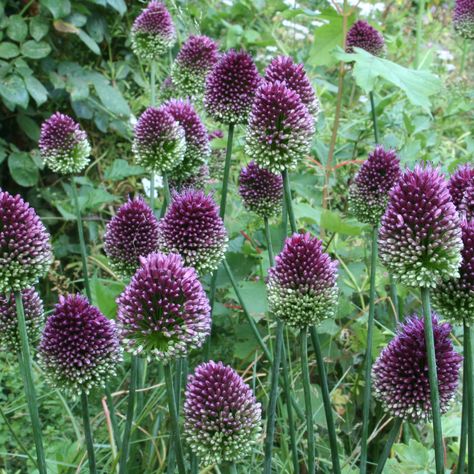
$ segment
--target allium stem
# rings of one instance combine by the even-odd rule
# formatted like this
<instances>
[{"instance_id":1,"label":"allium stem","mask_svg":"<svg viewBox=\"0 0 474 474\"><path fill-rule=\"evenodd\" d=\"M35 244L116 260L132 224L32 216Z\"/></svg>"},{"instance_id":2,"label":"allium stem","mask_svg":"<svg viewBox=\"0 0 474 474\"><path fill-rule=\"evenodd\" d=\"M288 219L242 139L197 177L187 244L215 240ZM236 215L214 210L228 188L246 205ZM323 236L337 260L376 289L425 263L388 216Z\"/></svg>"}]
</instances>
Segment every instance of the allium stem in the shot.
<instances>
[{"instance_id":1,"label":"allium stem","mask_svg":"<svg viewBox=\"0 0 474 474\"><path fill-rule=\"evenodd\" d=\"M88 457L89 471L91 474L95 474L97 472L96 465L94 449L93 441L93 437L91 428L88 404L88 397L86 393L82 391L81 396L81 404L83 421L84 431Z\"/></svg>"},{"instance_id":2,"label":"allium stem","mask_svg":"<svg viewBox=\"0 0 474 474\"><path fill-rule=\"evenodd\" d=\"M425 8L426 0L419 0L418 5L418 10L416 26L416 41L415 62L415 66L417 69L420 65L421 59L421 47L423 32L423 17L425 12Z\"/></svg>"},{"instance_id":3,"label":"allium stem","mask_svg":"<svg viewBox=\"0 0 474 474\"><path fill-rule=\"evenodd\" d=\"M438 387L437 366L435 350L431 308L429 288L421 287L421 295L423 308L425 331L425 339L427 355L430 389L430 394L432 414L433 423L434 441L436 468L436 474L444 474L444 453L442 431L439 392Z\"/></svg>"},{"instance_id":4,"label":"allium stem","mask_svg":"<svg viewBox=\"0 0 474 474\"><path fill-rule=\"evenodd\" d=\"M382 474L385 464L390 454L391 449L395 440L400 432L401 427L403 422L402 418L397 417L395 420L383 450L379 458L376 469L374 474Z\"/></svg>"},{"instance_id":5,"label":"allium stem","mask_svg":"<svg viewBox=\"0 0 474 474\"><path fill-rule=\"evenodd\" d=\"M292 233L296 232L297 228L296 221L292 204L291 188L288 171L284 170L282 174L284 185L284 191L286 206L290 223Z\"/></svg>"},{"instance_id":6,"label":"allium stem","mask_svg":"<svg viewBox=\"0 0 474 474\"><path fill-rule=\"evenodd\" d=\"M465 325L464 334L465 344L466 371L467 393L467 404L466 408L468 419L467 428L468 432L467 436L468 442L468 474L474 474L474 372L473 374L474 366L474 355L473 338L474 340L473 328Z\"/></svg>"},{"instance_id":7,"label":"allium stem","mask_svg":"<svg viewBox=\"0 0 474 474\"><path fill-rule=\"evenodd\" d=\"M226 463L221 466L221 472L224 474L237 474L237 469L235 463Z\"/></svg>"},{"instance_id":8,"label":"allium stem","mask_svg":"<svg viewBox=\"0 0 474 474\"><path fill-rule=\"evenodd\" d=\"M156 103L156 65L155 61L151 61L150 68L150 105L155 107ZM155 206L154 208L155 192L155 174L153 171L150 175L150 207L154 213Z\"/></svg>"},{"instance_id":9,"label":"allium stem","mask_svg":"<svg viewBox=\"0 0 474 474\"><path fill-rule=\"evenodd\" d=\"M467 360L464 356L463 365L463 388L462 401L463 399L462 408L461 422L460 443L458 461L456 470L457 474L464 474L465 470L465 466L467 443L468 408L466 401L468 395L467 392ZM464 326L464 334L466 330L466 326Z\"/></svg>"},{"instance_id":10,"label":"allium stem","mask_svg":"<svg viewBox=\"0 0 474 474\"><path fill-rule=\"evenodd\" d=\"M21 292L15 292L15 299L18 321L18 326L21 344L20 363L22 366L22 372L24 380L25 393L31 420L34 440L36 448L38 470L40 474L47 474L46 463L42 439L41 426L35 389L33 381L31 361L26 323Z\"/></svg>"},{"instance_id":11,"label":"allium stem","mask_svg":"<svg viewBox=\"0 0 474 474\"><path fill-rule=\"evenodd\" d=\"M460 67L460 74L461 76L464 72L467 54L468 48L468 43L469 43L467 38L464 38L462 49L462 53Z\"/></svg>"},{"instance_id":12,"label":"allium stem","mask_svg":"<svg viewBox=\"0 0 474 474\"><path fill-rule=\"evenodd\" d=\"M271 234L269 226L268 218L264 218L265 232L266 241L269 260L270 266L274 266L274 255L271 237Z\"/></svg>"},{"instance_id":13,"label":"allium stem","mask_svg":"<svg viewBox=\"0 0 474 474\"><path fill-rule=\"evenodd\" d=\"M375 314L376 280L376 269L378 249L378 227L374 226L372 230L371 258L370 269L369 309L367 336L367 342L365 358L364 386L363 401L363 421L361 441L361 447L360 474L367 474L368 439L371 392L371 378L372 354L374 318Z\"/></svg>"},{"instance_id":14,"label":"allium stem","mask_svg":"<svg viewBox=\"0 0 474 474\"><path fill-rule=\"evenodd\" d=\"M400 317L400 311L399 306L398 295L397 286L392 274L389 275L390 287L390 294L392 303L394 308L395 316L396 317Z\"/></svg>"}]
</instances>

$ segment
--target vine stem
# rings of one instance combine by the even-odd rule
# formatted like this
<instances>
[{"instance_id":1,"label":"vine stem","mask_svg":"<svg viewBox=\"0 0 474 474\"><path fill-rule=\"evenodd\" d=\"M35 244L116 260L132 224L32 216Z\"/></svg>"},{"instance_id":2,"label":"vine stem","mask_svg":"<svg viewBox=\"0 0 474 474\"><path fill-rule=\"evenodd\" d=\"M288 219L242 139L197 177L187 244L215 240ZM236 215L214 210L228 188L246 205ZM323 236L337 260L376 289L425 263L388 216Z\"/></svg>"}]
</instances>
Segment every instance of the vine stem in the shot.
<instances>
[{"instance_id":1,"label":"vine stem","mask_svg":"<svg viewBox=\"0 0 474 474\"><path fill-rule=\"evenodd\" d=\"M90 418L88 404L88 397L86 393L82 391L81 396L81 404L83 421L84 431L88 457L89 471L91 474L95 474L97 471L95 457L93 441L93 437L90 422Z\"/></svg>"},{"instance_id":2,"label":"vine stem","mask_svg":"<svg viewBox=\"0 0 474 474\"><path fill-rule=\"evenodd\" d=\"M423 17L425 9L426 0L418 0L418 9L416 25L416 41L415 62L415 66L417 69L420 65L421 59L420 55L421 45L423 33Z\"/></svg>"},{"instance_id":3,"label":"vine stem","mask_svg":"<svg viewBox=\"0 0 474 474\"><path fill-rule=\"evenodd\" d=\"M394 423L388 437L387 441L377 463L377 467L374 474L382 474L385 464L390 454L391 449L395 440L400 432L403 421L401 418L397 417L394 421Z\"/></svg>"},{"instance_id":4,"label":"vine stem","mask_svg":"<svg viewBox=\"0 0 474 474\"><path fill-rule=\"evenodd\" d=\"M474 336L472 328L466 325L464 334L465 342L466 371L467 393L467 405L466 409L468 418L467 428L468 434L467 433L468 447L468 474L474 474L474 372L474 355L473 340Z\"/></svg>"},{"instance_id":5,"label":"vine stem","mask_svg":"<svg viewBox=\"0 0 474 474\"><path fill-rule=\"evenodd\" d=\"M30 352L23 303L22 296L20 291L15 291L15 300L18 323L18 328L20 337L21 349L19 357L20 363L24 380L24 388L31 420L33 435L36 449L38 470L40 474L46 474L47 470L42 438L41 425L39 415L36 393L33 380Z\"/></svg>"},{"instance_id":6,"label":"vine stem","mask_svg":"<svg viewBox=\"0 0 474 474\"><path fill-rule=\"evenodd\" d=\"M444 455L442 431L440 405L438 385L437 368L433 330L432 323L432 318L429 289L422 286L421 291L424 319L425 340L428 364L428 370L430 389L430 395L432 412L434 439L435 456L436 466L436 474L444 474Z\"/></svg>"},{"instance_id":7,"label":"vine stem","mask_svg":"<svg viewBox=\"0 0 474 474\"><path fill-rule=\"evenodd\" d=\"M365 381L363 396L363 421L361 442L360 474L367 474L368 439L370 406L371 396L371 377L372 357L373 335L375 309L376 277L376 268L378 249L378 227L373 225L372 232L370 275L369 304L368 326L367 335L367 342L365 358L365 369L364 373Z\"/></svg>"}]
</instances>

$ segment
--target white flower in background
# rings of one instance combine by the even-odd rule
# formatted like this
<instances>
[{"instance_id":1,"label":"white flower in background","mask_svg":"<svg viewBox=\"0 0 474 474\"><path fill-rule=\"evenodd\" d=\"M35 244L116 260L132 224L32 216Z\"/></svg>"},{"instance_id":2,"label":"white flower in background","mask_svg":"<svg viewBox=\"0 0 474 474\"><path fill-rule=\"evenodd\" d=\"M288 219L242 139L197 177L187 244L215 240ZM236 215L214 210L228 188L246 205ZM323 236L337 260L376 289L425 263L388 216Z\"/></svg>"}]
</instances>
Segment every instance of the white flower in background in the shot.
<instances>
[{"instance_id":1,"label":"white flower in background","mask_svg":"<svg viewBox=\"0 0 474 474\"><path fill-rule=\"evenodd\" d=\"M450 61L454 59L454 57L452 53L448 50L444 49L440 49L436 51L436 53L441 60L444 61Z\"/></svg>"},{"instance_id":2,"label":"white flower in background","mask_svg":"<svg viewBox=\"0 0 474 474\"><path fill-rule=\"evenodd\" d=\"M373 3L369 2L364 2L357 0L348 0L348 4L353 7L356 6L360 9L360 15L364 17L368 17L372 15L377 12L383 12L385 9L385 4L382 2L377 2ZM335 9L334 4L335 3L342 9L344 2L343 0L336 0L330 3Z\"/></svg>"},{"instance_id":3,"label":"white flower in background","mask_svg":"<svg viewBox=\"0 0 474 474\"><path fill-rule=\"evenodd\" d=\"M154 198L158 198L158 190L163 188L163 180L162 176L158 175L155 175L154 178L155 187ZM150 198L151 192L151 183L150 179L146 178L144 178L141 180L144 192L147 197Z\"/></svg>"},{"instance_id":4,"label":"white flower in background","mask_svg":"<svg viewBox=\"0 0 474 474\"><path fill-rule=\"evenodd\" d=\"M363 104L368 102L368 100L369 100L367 96L363 95L362 94L359 98L359 102L363 103Z\"/></svg>"},{"instance_id":5,"label":"white flower in background","mask_svg":"<svg viewBox=\"0 0 474 474\"><path fill-rule=\"evenodd\" d=\"M306 38L309 34L309 30L310 29L305 26L298 23L292 22L288 20L282 20L282 25L289 30L292 30L292 33L294 33L294 37L298 40L302 40Z\"/></svg>"}]
</instances>

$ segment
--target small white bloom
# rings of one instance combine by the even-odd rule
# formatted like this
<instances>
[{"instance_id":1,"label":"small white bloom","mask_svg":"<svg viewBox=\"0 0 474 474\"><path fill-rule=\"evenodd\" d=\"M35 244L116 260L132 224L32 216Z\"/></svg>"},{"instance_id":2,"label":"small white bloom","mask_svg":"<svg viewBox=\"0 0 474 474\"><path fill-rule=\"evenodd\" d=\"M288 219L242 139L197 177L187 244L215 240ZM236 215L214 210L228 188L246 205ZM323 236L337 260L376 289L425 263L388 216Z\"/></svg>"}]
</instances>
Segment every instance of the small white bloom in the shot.
<instances>
[{"instance_id":1,"label":"small white bloom","mask_svg":"<svg viewBox=\"0 0 474 474\"><path fill-rule=\"evenodd\" d=\"M158 189L162 189L163 187L163 180L162 176L159 175L155 175L154 178L155 187L154 198L158 198ZM145 195L149 198L150 198L151 192L151 183L150 179L146 178L142 178L142 184Z\"/></svg>"}]
</instances>

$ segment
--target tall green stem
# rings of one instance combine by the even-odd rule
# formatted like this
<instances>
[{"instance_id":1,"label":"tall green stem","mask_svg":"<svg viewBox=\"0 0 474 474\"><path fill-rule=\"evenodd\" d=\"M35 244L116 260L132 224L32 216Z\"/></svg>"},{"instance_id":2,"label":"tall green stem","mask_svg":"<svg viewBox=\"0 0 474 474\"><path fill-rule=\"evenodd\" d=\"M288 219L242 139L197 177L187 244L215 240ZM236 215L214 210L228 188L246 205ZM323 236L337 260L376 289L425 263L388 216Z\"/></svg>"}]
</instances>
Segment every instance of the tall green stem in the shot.
<instances>
[{"instance_id":1,"label":"tall green stem","mask_svg":"<svg viewBox=\"0 0 474 474\"><path fill-rule=\"evenodd\" d=\"M426 0L418 0L418 10L416 26L416 40L415 63L415 67L418 68L421 62L421 46L423 34L423 16L425 12L425 8Z\"/></svg>"},{"instance_id":2,"label":"tall green stem","mask_svg":"<svg viewBox=\"0 0 474 474\"><path fill-rule=\"evenodd\" d=\"M468 435L467 437L468 441L468 474L474 474L474 372L474 353L473 340L474 336L473 329L465 324L464 338L465 350L466 366L467 398L467 409L468 421L467 425Z\"/></svg>"},{"instance_id":3,"label":"tall green stem","mask_svg":"<svg viewBox=\"0 0 474 474\"><path fill-rule=\"evenodd\" d=\"M237 474L237 469L235 463L224 463L221 467L221 472L224 474Z\"/></svg>"},{"instance_id":4,"label":"tall green stem","mask_svg":"<svg viewBox=\"0 0 474 474\"><path fill-rule=\"evenodd\" d=\"M376 470L374 474L382 474L385 464L390 454L391 449L394 442L396 438L400 432L400 429L402 425L403 420L397 417L395 420L383 450L378 461Z\"/></svg>"},{"instance_id":5,"label":"tall green stem","mask_svg":"<svg viewBox=\"0 0 474 474\"><path fill-rule=\"evenodd\" d=\"M371 394L371 378L372 356L374 317L375 313L376 273L376 268L378 249L378 227L374 226L372 230L371 258L370 269L369 311L368 319L367 344L365 358L364 388L363 399L363 421L361 442L360 474L367 474L368 437L369 427L369 421Z\"/></svg>"},{"instance_id":6,"label":"tall green stem","mask_svg":"<svg viewBox=\"0 0 474 474\"><path fill-rule=\"evenodd\" d=\"M286 206L290 223L292 233L297 232L297 226L295 217L292 203L291 188L288 171L285 169L282 173L283 182L284 186L284 191Z\"/></svg>"},{"instance_id":7,"label":"tall green stem","mask_svg":"<svg viewBox=\"0 0 474 474\"><path fill-rule=\"evenodd\" d=\"M460 68L460 74L461 76L464 72L467 54L468 48L468 43L469 43L467 38L465 38L463 42L462 52Z\"/></svg>"},{"instance_id":8,"label":"tall green stem","mask_svg":"<svg viewBox=\"0 0 474 474\"><path fill-rule=\"evenodd\" d=\"M467 388L467 360L464 356L463 365L463 382L462 407L461 422L460 443L457 467L456 470L457 474L464 474L465 470L465 466L467 443L468 412L468 404L467 399L468 395ZM466 326L464 323L464 335L466 332Z\"/></svg>"},{"instance_id":9,"label":"tall green stem","mask_svg":"<svg viewBox=\"0 0 474 474\"><path fill-rule=\"evenodd\" d=\"M427 353L429 378L433 425L436 468L436 474L444 474L444 455L442 431L440 405L438 385L437 368L432 320L429 289L425 287L421 287L421 296L422 300L424 317L425 339L426 349Z\"/></svg>"},{"instance_id":10,"label":"tall green stem","mask_svg":"<svg viewBox=\"0 0 474 474\"><path fill-rule=\"evenodd\" d=\"M96 465L94 449L93 441L93 437L91 428L88 404L88 397L86 393L82 391L81 396L81 404L83 421L84 431L88 457L89 471L91 474L95 474L97 472Z\"/></svg>"},{"instance_id":11,"label":"tall green stem","mask_svg":"<svg viewBox=\"0 0 474 474\"><path fill-rule=\"evenodd\" d=\"M156 64L153 60L150 65L150 104L152 107L156 105ZM153 171L150 175L150 207L154 212L155 206L154 202L155 200L155 174Z\"/></svg>"},{"instance_id":12,"label":"tall green stem","mask_svg":"<svg viewBox=\"0 0 474 474\"><path fill-rule=\"evenodd\" d=\"M31 420L34 441L36 449L38 470L40 474L46 474L47 470L42 438L41 426L37 402L36 393L33 380L29 344L23 304L21 292L17 291L15 294L15 299L18 322L18 327L21 345L20 362L22 366L22 372L24 379L24 388Z\"/></svg>"}]
</instances>

